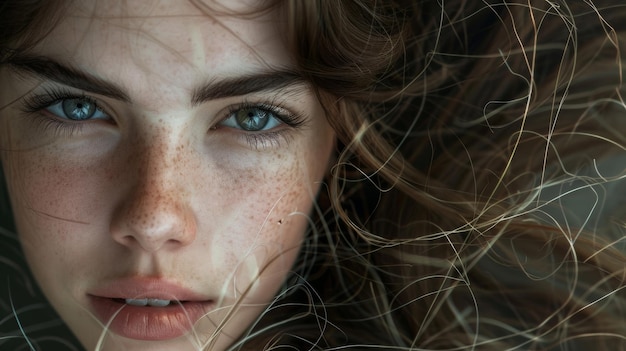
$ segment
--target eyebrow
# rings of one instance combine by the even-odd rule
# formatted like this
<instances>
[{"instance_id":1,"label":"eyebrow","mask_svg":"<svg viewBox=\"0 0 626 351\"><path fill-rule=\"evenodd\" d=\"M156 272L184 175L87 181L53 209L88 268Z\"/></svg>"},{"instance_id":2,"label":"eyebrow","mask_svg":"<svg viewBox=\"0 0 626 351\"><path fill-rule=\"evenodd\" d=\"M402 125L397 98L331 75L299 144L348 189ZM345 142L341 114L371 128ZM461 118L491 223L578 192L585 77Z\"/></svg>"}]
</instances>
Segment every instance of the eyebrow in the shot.
<instances>
[{"instance_id":1,"label":"eyebrow","mask_svg":"<svg viewBox=\"0 0 626 351\"><path fill-rule=\"evenodd\" d=\"M19 71L23 71L65 85L130 103L131 99L124 89L114 83L107 81L75 67L58 62L48 57L35 55L16 55L8 60L7 64ZM228 97L240 96L263 91L276 90L293 85L303 85L307 83L304 77L292 70L284 69L278 69L254 73L244 74L240 76L211 79L205 84L192 90L191 105L197 105L210 100Z\"/></svg>"},{"instance_id":2,"label":"eyebrow","mask_svg":"<svg viewBox=\"0 0 626 351\"><path fill-rule=\"evenodd\" d=\"M218 80L211 80L206 84L195 90L192 96L192 104L195 105L209 100L228 97L245 95L261 91L276 90L289 86L299 84L304 84L305 80L302 76L287 70L276 70L278 71L265 72L237 77Z\"/></svg>"},{"instance_id":3,"label":"eyebrow","mask_svg":"<svg viewBox=\"0 0 626 351\"><path fill-rule=\"evenodd\" d=\"M26 55L15 55L7 60L8 65L15 69L33 74L37 76L79 89L106 96L126 102L130 102L130 98L119 86L101 79L70 65L65 65L44 56Z\"/></svg>"}]
</instances>

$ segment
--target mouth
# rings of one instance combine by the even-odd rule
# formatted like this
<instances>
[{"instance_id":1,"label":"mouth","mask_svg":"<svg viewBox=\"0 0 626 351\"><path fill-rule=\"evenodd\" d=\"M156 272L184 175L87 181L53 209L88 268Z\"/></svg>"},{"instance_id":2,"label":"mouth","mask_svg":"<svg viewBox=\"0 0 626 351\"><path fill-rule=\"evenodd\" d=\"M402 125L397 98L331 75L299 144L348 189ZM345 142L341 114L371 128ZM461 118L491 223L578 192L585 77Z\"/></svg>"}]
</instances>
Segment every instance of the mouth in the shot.
<instances>
[{"instance_id":1,"label":"mouth","mask_svg":"<svg viewBox=\"0 0 626 351\"><path fill-rule=\"evenodd\" d=\"M91 309L107 330L123 337L139 340L165 340L179 337L191 331L196 323L210 312L214 307L214 302L175 285L165 283L161 281L149 281L132 279L117 282L87 295Z\"/></svg>"},{"instance_id":2,"label":"mouth","mask_svg":"<svg viewBox=\"0 0 626 351\"><path fill-rule=\"evenodd\" d=\"M169 306L173 301L168 299L146 298L139 299L133 298L127 298L123 299L119 298L114 298L113 300L120 303L124 303L128 305L141 307L145 306L158 307L165 307ZM189 301L176 301L180 304L182 304Z\"/></svg>"},{"instance_id":3,"label":"mouth","mask_svg":"<svg viewBox=\"0 0 626 351\"><path fill-rule=\"evenodd\" d=\"M95 314L103 324L111 331L123 337L140 340L165 340L175 338L183 335L190 331L196 323L210 311L213 305L212 301L177 301L148 298L111 298L95 296L89 296L91 305Z\"/></svg>"}]
</instances>

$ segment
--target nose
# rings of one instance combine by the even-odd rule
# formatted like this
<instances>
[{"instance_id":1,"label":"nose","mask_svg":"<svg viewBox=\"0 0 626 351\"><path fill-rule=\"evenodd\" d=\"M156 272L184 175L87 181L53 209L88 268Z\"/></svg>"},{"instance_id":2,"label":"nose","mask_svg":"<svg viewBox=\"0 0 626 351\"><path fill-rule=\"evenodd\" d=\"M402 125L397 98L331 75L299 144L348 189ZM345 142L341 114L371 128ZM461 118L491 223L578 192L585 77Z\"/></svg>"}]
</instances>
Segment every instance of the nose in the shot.
<instances>
[{"instance_id":1,"label":"nose","mask_svg":"<svg viewBox=\"0 0 626 351\"><path fill-rule=\"evenodd\" d=\"M126 190L122 200L114 213L111 225L111 235L115 241L127 247L134 249L138 248L151 253L161 250L174 249L188 245L194 241L196 236L196 220L195 215L190 205L189 195L184 188L184 172L170 161L171 153L165 152L161 149L142 153L140 162L130 162L140 164L136 167L129 167L121 172L131 172L122 178L126 180Z\"/></svg>"}]
</instances>

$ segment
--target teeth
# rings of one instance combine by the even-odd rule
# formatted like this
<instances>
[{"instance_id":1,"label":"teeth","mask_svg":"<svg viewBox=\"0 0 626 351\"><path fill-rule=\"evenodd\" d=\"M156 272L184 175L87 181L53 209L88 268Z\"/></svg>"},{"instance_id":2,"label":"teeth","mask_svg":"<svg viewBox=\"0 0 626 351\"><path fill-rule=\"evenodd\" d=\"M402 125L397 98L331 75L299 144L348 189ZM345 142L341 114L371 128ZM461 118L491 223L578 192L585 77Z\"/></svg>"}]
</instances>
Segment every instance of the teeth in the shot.
<instances>
[{"instance_id":1,"label":"teeth","mask_svg":"<svg viewBox=\"0 0 626 351\"><path fill-rule=\"evenodd\" d=\"M157 307L164 307L169 305L170 304L170 300L151 299L148 299L148 303L150 306Z\"/></svg>"},{"instance_id":2,"label":"teeth","mask_svg":"<svg viewBox=\"0 0 626 351\"><path fill-rule=\"evenodd\" d=\"M142 299L125 299L126 304L134 306L141 306L141 307L149 305L155 307L164 307L169 305L171 301L170 300L152 299L144 298Z\"/></svg>"},{"instance_id":3,"label":"teeth","mask_svg":"<svg viewBox=\"0 0 626 351\"><path fill-rule=\"evenodd\" d=\"M147 298L145 299L125 299L126 304L128 304L134 306L145 306L148 304L148 300Z\"/></svg>"}]
</instances>

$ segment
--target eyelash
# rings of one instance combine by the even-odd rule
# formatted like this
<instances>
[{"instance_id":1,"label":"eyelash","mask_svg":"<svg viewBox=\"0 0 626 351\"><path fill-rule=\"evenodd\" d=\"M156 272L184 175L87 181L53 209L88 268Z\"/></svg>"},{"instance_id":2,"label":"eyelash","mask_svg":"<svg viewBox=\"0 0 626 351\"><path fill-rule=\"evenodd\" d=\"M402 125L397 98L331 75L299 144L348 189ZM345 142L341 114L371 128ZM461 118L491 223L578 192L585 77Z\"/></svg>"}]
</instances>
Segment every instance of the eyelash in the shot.
<instances>
[{"instance_id":1,"label":"eyelash","mask_svg":"<svg viewBox=\"0 0 626 351\"><path fill-rule=\"evenodd\" d=\"M60 136L70 136L80 132L84 124L77 121L65 120L61 120L61 118L51 117L47 115L43 115L42 110L50 107L66 99L80 99L94 105L98 111L104 112L95 99L83 94L78 94L62 89L56 90L50 89L46 89L44 93L40 94L34 94L23 99L22 106L22 111L30 115L34 115L39 118L39 122L44 130L53 128L55 133Z\"/></svg>"},{"instance_id":2,"label":"eyelash","mask_svg":"<svg viewBox=\"0 0 626 351\"><path fill-rule=\"evenodd\" d=\"M273 114L275 118L292 130L297 130L305 124L306 119L301 115L288 112L283 108L275 100L268 103L253 103L249 101L244 101L243 103L236 105L229 106L225 117L220 120L212 129L217 129L223 127L219 124L230 118L239 111L249 109L258 109ZM276 147L280 146L281 138L286 141L288 136L284 130L271 130L260 132L247 132L242 129L242 136L249 145L255 149L261 149L271 147Z\"/></svg>"},{"instance_id":3,"label":"eyelash","mask_svg":"<svg viewBox=\"0 0 626 351\"><path fill-rule=\"evenodd\" d=\"M61 89L57 90L47 89L41 94L34 94L23 99L22 106L22 111L28 114L35 115L40 119L39 121L44 129L53 128L58 135L69 136L79 133L84 125L84 122L67 120L55 117L44 115L42 111L64 100L73 99L80 99L94 105L96 109L108 115L99 105L96 99L83 94L77 94L70 91ZM225 117L220 119L218 123L211 128L213 130L224 127L219 125L239 111L247 109L258 109L271 114L282 124L286 125L291 130L296 130L306 123L304 116L288 112L275 101L271 101L268 103L253 103L245 100L242 104L229 106L227 111ZM273 130L252 132L240 128L241 136L252 148L257 149L280 146L281 139L286 140L287 134L285 130Z\"/></svg>"}]
</instances>

